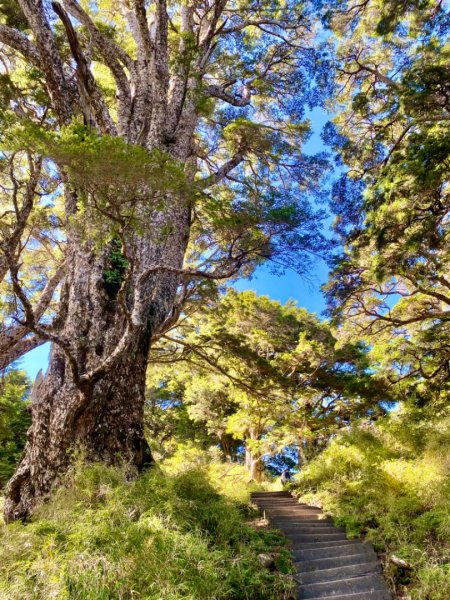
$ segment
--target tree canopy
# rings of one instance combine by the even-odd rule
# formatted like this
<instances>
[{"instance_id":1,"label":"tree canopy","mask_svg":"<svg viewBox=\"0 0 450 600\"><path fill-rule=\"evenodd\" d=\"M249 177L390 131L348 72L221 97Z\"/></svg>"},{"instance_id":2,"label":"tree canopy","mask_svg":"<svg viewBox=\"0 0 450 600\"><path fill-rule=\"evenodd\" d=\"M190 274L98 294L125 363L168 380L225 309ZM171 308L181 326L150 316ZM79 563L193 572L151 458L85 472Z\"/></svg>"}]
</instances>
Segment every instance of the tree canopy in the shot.
<instances>
[{"instance_id":1,"label":"tree canopy","mask_svg":"<svg viewBox=\"0 0 450 600\"><path fill-rule=\"evenodd\" d=\"M419 401L446 399L449 374L449 357L447 345L450 298L448 239L449 181L449 94L450 84L448 35L450 24L448 11L442 3L426 2L370 2L338 2L328 20L337 44L335 108L337 116L326 132L326 137L335 148L345 172L333 188L333 207L337 214L335 227L345 247L342 255L336 262L327 290L331 310L349 336L364 337L373 346L372 357L374 364L388 370L391 381L403 385L405 397Z\"/></svg>"},{"instance_id":2,"label":"tree canopy","mask_svg":"<svg viewBox=\"0 0 450 600\"><path fill-rule=\"evenodd\" d=\"M371 420L383 413L390 399L388 390L382 379L373 377L370 372L366 349L363 345L348 342L340 343L330 325L290 301L284 305L249 291L239 293L231 289L218 301L213 301L192 315L180 321L171 331L164 334L152 350L152 364L157 365L150 369L150 400L158 398L166 404L184 405L192 421L204 423L214 442L219 443L227 456L236 459L242 445L249 452L249 459L261 460L291 448L298 456L298 461L301 465L317 452L334 432L361 418Z\"/></svg>"}]
</instances>

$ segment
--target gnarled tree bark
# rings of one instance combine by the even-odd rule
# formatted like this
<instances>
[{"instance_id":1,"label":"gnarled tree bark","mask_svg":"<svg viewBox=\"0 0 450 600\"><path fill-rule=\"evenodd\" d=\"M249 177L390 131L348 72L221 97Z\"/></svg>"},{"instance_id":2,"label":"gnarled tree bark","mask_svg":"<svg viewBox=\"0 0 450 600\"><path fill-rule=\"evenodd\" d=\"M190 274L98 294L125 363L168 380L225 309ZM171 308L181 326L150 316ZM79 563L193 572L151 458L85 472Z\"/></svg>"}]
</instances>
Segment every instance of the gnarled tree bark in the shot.
<instances>
[{"instance_id":1,"label":"gnarled tree bark","mask_svg":"<svg viewBox=\"0 0 450 600\"><path fill-rule=\"evenodd\" d=\"M99 460L109 463L126 461L140 470L153 461L143 433L143 416L145 381L150 341L169 315L175 300L179 276L163 268L145 278L143 286L138 283L144 273L164 255L165 264L181 270L189 232L189 209L184 207L167 212L166 219L170 222L176 219L178 226L163 242L169 247L162 247L151 233L136 240L141 258L134 266L133 281L128 284L140 296L134 303L139 303L139 314L131 335L127 335L127 317L120 309L116 295L112 295L104 281L105 257L97 256L76 239L69 242L66 272L62 293L59 318L63 320L61 328L65 340L71 340L70 348L78 373L78 382L66 353L57 343L53 343L48 372L36 381L32 395L32 421L24 456L17 471L7 486L4 514L7 522L30 515L38 502L47 496L70 462L72 450L81 449L88 460ZM125 338L129 339L122 352L115 353Z\"/></svg>"}]
</instances>

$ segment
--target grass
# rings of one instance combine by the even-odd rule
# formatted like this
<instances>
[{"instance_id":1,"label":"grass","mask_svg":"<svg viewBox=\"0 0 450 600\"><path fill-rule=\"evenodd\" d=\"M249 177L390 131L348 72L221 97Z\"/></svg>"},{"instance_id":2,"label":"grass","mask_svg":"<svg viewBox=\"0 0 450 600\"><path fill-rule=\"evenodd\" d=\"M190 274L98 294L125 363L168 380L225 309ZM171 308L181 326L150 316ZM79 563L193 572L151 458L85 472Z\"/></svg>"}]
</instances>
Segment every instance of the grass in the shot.
<instances>
[{"instance_id":1,"label":"grass","mask_svg":"<svg viewBox=\"0 0 450 600\"><path fill-rule=\"evenodd\" d=\"M228 486L229 466L210 463L206 468L193 468L191 460L182 469L173 462L165 472L155 468L135 479L130 479L126 469L109 468L102 465L78 465L49 503L42 506L29 524L0 525L0 599L5 600L45 600L49 599L106 600L160 600L281 599L290 597L291 579L287 574L261 568L257 554L279 549L284 540L272 531L256 531L245 522L253 516L246 500L242 473L233 472L233 489L241 499L226 496L223 489ZM278 562L285 572L289 570L288 552L281 548Z\"/></svg>"},{"instance_id":2,"label":"grass","mask_svg":"<svg viewBox=\"0 0 450 600\"><path fill-rule=\"evenodd\" d=\"M346 526L349 536L366 535L378 551L385 554L385 569L388 580L398 596L419 600L449 600L450 592L450 458L448 450L450 446L450 424L447 418L419 418L416 413L403 412L384 419L377 426L357 428L332 440L327 449L304 469L298 478L302 501L320 504L335 520L338 525ZM410 568L396 567L389 558L393 555L405 560Z\"/></svg>"}]
</instances>

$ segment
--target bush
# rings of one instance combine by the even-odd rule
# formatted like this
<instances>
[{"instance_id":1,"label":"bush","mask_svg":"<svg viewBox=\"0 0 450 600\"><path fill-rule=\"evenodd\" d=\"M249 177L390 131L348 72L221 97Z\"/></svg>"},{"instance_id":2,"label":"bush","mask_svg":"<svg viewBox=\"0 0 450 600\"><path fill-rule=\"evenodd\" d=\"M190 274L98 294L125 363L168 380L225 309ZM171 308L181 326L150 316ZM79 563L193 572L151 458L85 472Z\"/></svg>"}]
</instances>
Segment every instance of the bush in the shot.
<instances>
[{"instance_id":1,"label":"bush","mask_svg":"<svg viewBox=\"0 0 450 600\"><path fill-rule=\"evenodd\" d=\"M357 428L332 440L326 450L306 467L298 478L303 501L322 505L338 524L345 526L350 536L363 534L374 543L377 550L396 555L408 562L412 569L401 569L386 560L387 576L397 590L408 590L410 597L419 600L443 600L450 597L450 572L448 565L450 554L448 543L450 536L450 460L448 454L450 427L449 420L417 419L417 413L399 412L379 422L377 426Z\"/></svg>"},{"instance_id":2,"label":"bush","mask_svg":"<svg viewBox=\"0 0 450 600\"><path fill-rule=\"evenodd\" d=\"M9 370L0 381L0 489L5 486L7 482L14 472L26 442L26 433L31 423L31 416L27 409L28 405L27 399L30 387L30 383L24 371Z\"/></svg>"},{"instance_id":3,"label":"bush","mask_svg":"<svg viewBox=\"0 0 450 600\"><path fill-rule=\"evenodd\" d=\"M242 510L237 503L219 494L209 481L206 471L189 469L177 474L165 474L155 468L131 481L125 469L110 468L100 465L78 466L71 474L66 486L59 489L50 502L39 509L29 524L16 523L0 528L0 598L19 600L75 599L80 600L121 600L230 599L287 598L291 579L279 573L274 574L260 567L258 555L283 542L275 533L259 533L246 524Z\"/></svg>"}]
</instances>

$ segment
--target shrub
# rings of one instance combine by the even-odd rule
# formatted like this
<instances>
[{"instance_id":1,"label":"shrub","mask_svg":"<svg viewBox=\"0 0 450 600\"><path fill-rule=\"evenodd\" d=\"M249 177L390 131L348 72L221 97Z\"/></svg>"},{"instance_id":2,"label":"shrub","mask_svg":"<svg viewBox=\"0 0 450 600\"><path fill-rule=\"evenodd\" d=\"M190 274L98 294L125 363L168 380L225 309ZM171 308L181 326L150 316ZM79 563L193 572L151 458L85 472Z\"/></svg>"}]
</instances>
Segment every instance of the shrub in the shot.
<instances>
[{"instance_id":1,"label":"shrub","mask_svg":"<svg viewBox=\"0 0 450 600\"><path fill-rule=\"evenodd\" d=\"M332 440L326 450L306 467L298 477L298 485L303 501L322 505L338 524L346 526L349 535L363 534L372 541L378 551L395 554L411 565L411 570L402 570L386 561L387 575L397 590L407 589L412 598L420 600L443 600L450 597L449 545L450 531L450 462L448 454L450 427L450 420L417 419L417 414L399 411L371 427L359 427Z\"/></svg>"},{"instance_id":2,"label":"shrub","mask_svg":"<svg viewBox=\"0 0 450 600\"><path fill-rule=\"evenodd\" d=\"M28 405L27 399L30 387L30 382L23 371L15 370L9 370L0 381L0 490L5 485L14 472L26 442L26 433L31 423L31 416L27 409Z\"/></svg>"}]
</instances>

